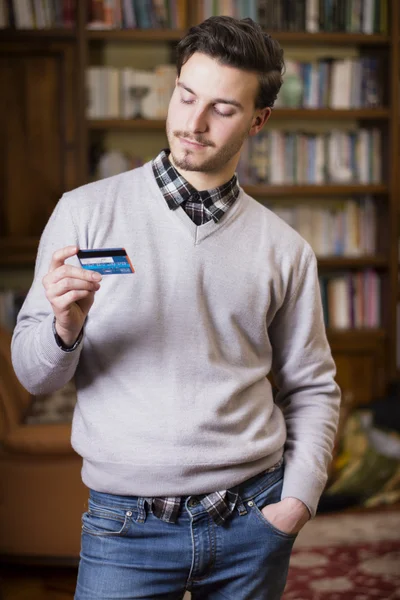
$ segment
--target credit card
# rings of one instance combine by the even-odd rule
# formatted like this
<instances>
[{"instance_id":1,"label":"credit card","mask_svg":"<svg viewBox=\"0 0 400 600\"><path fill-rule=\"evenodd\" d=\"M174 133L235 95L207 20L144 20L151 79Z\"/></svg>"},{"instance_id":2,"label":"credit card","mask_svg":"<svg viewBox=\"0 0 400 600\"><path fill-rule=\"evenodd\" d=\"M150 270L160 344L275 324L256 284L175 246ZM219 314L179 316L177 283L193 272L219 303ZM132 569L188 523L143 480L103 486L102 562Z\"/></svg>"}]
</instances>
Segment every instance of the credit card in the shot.
<instances>
[{"instance_id":1,"label":"credit card","mask_svg":"<svg viewBox=\"0 0 400 600\"><path fill-rule=\"evenodd\" d=\"M81 265L84 269L98 272L102 275L115 274L126 274L135 272L134 268L124 248L105 248L101 249L80 249L77 255Z\"/></svg>"}]
</instances>

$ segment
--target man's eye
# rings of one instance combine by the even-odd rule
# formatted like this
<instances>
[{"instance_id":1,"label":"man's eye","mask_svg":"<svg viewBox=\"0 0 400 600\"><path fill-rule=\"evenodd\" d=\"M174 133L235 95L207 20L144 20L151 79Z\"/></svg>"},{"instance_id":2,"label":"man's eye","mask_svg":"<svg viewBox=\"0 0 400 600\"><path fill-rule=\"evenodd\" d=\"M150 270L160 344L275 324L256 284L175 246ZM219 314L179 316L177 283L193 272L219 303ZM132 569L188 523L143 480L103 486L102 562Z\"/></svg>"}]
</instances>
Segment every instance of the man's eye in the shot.
<instances>
[{"instance_id":1,"label":"man's eye","mask_svg":"<svg viewBox=\"0 0 400 600\"><path fill-rule=\"evenodd\" d=\"M190 99L186 99L182 97L180 99L181 103L188 104L189 104L194 100Z\"/></svg>"},{"instance_id":2,"label":"man's eye","mask_svg":"<svg viewBox=\"0 0 400 600\"><path fill-rule=\"evenodd\" d=\"M234 115L234 113L224 113L220 111L214 106L214 110L219 116L226 117L230 117Z\"/></svg>"}]
</instances>

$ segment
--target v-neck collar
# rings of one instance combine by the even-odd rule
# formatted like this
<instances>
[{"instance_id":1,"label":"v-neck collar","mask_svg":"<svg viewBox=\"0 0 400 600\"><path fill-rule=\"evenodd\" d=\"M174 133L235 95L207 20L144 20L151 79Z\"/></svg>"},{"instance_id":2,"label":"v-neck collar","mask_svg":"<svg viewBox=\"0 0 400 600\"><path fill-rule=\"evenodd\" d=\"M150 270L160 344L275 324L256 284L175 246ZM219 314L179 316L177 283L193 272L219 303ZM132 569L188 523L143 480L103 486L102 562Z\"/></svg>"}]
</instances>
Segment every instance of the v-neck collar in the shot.
<instances>
[{"instance_id":1,"label":"v-neck collar","mask_svg":"<svg viewBox=\"0 0 400 600\"><path fill-rule=\"evenodd\" d=\"M243 190L241 189L238 197L233 205L218 223L211 219L203 225L197 226L180 205L176 210L171 210L168 206L160 189L155 179L151 161L142 166L144 173L153 193L159 204L162 211L172 220L180 226L192 240L196 245L220 229L225 227L241 210L245 199Z\"/></svg>"}]
</instances>

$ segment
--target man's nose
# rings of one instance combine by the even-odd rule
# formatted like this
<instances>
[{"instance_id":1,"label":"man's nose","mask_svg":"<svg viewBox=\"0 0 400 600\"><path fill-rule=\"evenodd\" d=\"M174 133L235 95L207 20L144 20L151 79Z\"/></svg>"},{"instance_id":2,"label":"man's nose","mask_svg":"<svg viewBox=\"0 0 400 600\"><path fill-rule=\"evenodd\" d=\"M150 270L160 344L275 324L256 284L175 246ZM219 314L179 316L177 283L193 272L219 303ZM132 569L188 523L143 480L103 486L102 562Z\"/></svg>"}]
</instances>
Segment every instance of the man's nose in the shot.
<instances>
[{"instance_id":1,"label":"man's nose","mask_svg":"<svg viewBox=\"0 0 400 600\"><path fill-rule=\"evenodd\" d=\"M188 130L192 133L205 133L208 129L207 119L206 112L206 108L197 107L191 114L188 120L187 125Z\"/></svg>"}]
</instances>

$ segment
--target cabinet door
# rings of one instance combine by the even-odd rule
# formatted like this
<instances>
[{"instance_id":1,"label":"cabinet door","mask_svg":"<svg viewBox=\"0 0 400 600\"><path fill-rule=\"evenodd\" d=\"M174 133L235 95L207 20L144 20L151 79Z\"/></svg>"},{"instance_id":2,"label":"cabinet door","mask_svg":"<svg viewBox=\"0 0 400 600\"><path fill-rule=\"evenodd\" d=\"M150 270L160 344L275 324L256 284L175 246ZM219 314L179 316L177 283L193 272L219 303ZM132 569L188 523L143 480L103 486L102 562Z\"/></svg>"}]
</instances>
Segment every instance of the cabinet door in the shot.
<instances>
[{"instance_id":1,"label":"cabinet door","mask_svg":"<svg viewBox=\"0 0 400 600\"><path fill-rule=\"evenodd\" d=\"M362 345L358 339L353 343L349 335L341 344L339 340L332 344L332 352L337 368L337 375L336 380L342 391L342 405L350 408L366 404L383 396L386 390L386 366L385 361L386 351L384 338L380 339L373 336L365 338Z\"/></svg>"},{"instance_id":2,"label":"cabinet door","mask_svg":"<svg viewBox=\"0 0 400 600\"><path fill-rule=\"evenodd\" d=\"M15 42L0 45L0 165L0 261L9 264L32 261L35 255L38 239L55 205L63 192L77 186L77 116L74 111L76 82L74 64L75 48L67 43L37 42L28 43Z\"/></svg>"}]
</instances>

